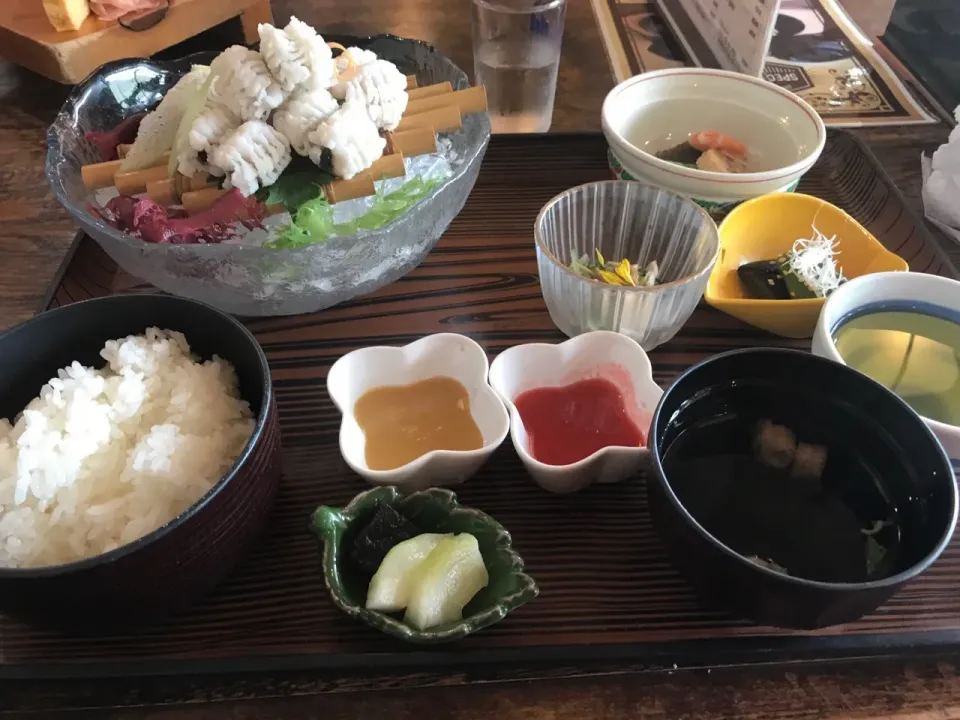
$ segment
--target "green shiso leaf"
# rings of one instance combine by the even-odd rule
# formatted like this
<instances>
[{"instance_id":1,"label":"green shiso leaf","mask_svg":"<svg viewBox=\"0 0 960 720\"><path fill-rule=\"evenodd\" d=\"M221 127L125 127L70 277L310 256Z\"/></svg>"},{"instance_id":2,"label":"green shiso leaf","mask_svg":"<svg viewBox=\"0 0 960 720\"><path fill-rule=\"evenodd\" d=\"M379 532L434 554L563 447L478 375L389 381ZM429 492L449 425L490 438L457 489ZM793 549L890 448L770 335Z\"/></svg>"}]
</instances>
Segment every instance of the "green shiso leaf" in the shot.
<instances>
[{"instance_id":1,"label":"green shiso leaf","mask_svg":"<svg viewBox=\"0 0 960 720\"><path fill-rule=\"evenodd\" d=\"M257 199L269 205L282 204L292 216L306 203L321 196L321 186L331 182L335 179L330 173L316 166L307 158L296 156L274 184L266 188L262 188L257 194Z\"/></svg>"},{"instance_id":2,"label":"green shiso leaf","mask_svg":"<svg viewBox=\"0 0 960 720\"><path fill-rule=\"evenodd\" d=\"M265 243L265 247L277 249L291 249L324 242L334 235L352 235L359 231L378 229L398 218L443 182L441 177L424 178L417 176L390 193L383 193L381 184L370 208L362 215L346 223L334 223L333 208L317 188L317 194L299 205L290 224L280 229L276 237Z\"/></svg>"}]
</instances>

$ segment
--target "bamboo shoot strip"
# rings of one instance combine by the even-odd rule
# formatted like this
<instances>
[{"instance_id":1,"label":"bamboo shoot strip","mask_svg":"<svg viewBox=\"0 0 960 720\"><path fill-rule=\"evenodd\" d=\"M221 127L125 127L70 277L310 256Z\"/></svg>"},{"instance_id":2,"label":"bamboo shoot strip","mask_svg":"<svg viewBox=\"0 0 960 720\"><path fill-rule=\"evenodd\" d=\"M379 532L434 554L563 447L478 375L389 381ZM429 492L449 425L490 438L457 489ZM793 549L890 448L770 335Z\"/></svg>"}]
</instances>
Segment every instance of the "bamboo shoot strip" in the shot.
<instances>
[{"instance_id":1,"label":"bamboo shoot strip","mask_svg":"<svg viewBox=\"0 0 960 720\"><path fill-rule=\"evenodd\" d=\"M422 87L411 89L407 91L409 101L417 100L434 96L453 92L452 84L448 81L444 82Z\"/></svg>"},{"instance_id":2,"label":"bamboo shoot strip","mask_svg":"<svg viewBox=\"0 0 960 720\"><path fill-rule=\"evenodd\" d=\"M385 134L387 141L387 153L400 153L407 157L412 157L425 154L435 153L437 149L436 133L432 127L423 127L401 132L389 132Z\"/></svg>"},{"instance_id":3,"label":"bamboo shoot strip","mask_svg":"<svg viewBox=\"0 0 960 720\"><path fill-rule=\"evenodd\" d=\"M190 177L178 174L176 178L180 193L193 190L203 189L211 186L210 175L202 172Z\"/></svg>"},{"instance_id":4,"label":"bamboo shoot strip","mask_svg":"<svg viewBox=\"0 0 960 720\"><path fill-rule=\"evenodd\" d=\"M332 204L346 200L369 196L375 194L374 176L362 173L353 178L346 180L339 180L322 187L323 192L328 202Z\"/></svg>"},{"instance_id":5,"label":"bamboo shoot strip","mask_svg":"<svg viewBox=\"0 0 960 720\"><path fill-rule=\"evenodd\" d=\"M179 202L179 196L174 181L169 179L147 182L146 191L151 200L164 207L175 205Z\"/></svg>"},{"instance_id":6,"label":"bamboo shoot strip","mask_svg":"<svg viewBox=\"0 0 960 720\"><path fill-rule=\"evenodd\" d=\"M403 117L419 114L451 105L457 106L462 116L477 112L483 112L487 110L487 100L484 86L476 86L470 88L450 93L435 95L409 101Z\"/></svg>"},{"instance_id":7,"label":"bamboo shoot strip","mask_svg":"<svg viewBox=\"0 0 960 720\"><path fill-rule=\"evenodd\" d=\"M181 202L184 208L189 215L194 215L207 209L229 191L214 187L204 189L185 193L181 196Z\"/></svg>"},{"instance_id":8,"label":"bamboo shoot strip","mask_svg":"<svg viewBox=\"0 0 960 720\"><path fill-rule=\"evenodd\" d=\"M208 209L218 200L229 192L228 190L212 187L206 189L185 193L182 199L183 206L189 215L195 215ZM267 208L267 215L274 215L279 214L285 211L284 205L269 205ZM236 220L243 220L247 219L245 209L244 216L238 216Z\"/></svg>"},{"instance_id":9,"label":"bamboo shoot strip","mask_svg":"<svg viewBox=\"0 0 960 720\"><path fill-rule=\"evenodd\" d=\"M109 187L114 184L114 178L121 164L121 160L97 163L81 166L81 176L84 186L88 191L97 190Z\"/></svg>"},{"instance_id":10,"label":"bamboo shoot strip","mask_svg":"<svg viewBox=\"0 0 960 720\"><path fill-rule=\"evenodd\" d=\"M161 165L137 171L125 173L117 173L113 179L119 193L123 195L134 195L145 192L149 182L166 179L168 176L168 167Z\"/></svg>"},{"instance_id":11,"label":"bamboo shoot strip","mask_svg":"<svg viewBox=\"0 0 960 720\"><path fill-rule=\"evenodd\" d=\"M164 155L161 160L164 164L138 171L122 174L118 173L121 160L86 165L81 167L81 177L85 188L89 191L106 188L117 183L117 178L123 176L121 182L128 186L141 187L138 193L145 190L147 182L167 178L167 166L168 156ZM158 168L162 168L163 174L158 176Z\"/></svg>"},{"instance_id":12,"label":"bamboo shoot strip","mask_svg":"<svg viewBox=\"0 0 960 720\"><path fill-rule=\"evenodd\" d=\"M190 178L179 174L172 178L167 178L163 180L149 182L146 189L147 193L152 200L163 206L176 205L183 193L211 187L210 178L206 173L200 173Z\"/></svg>"},{"instance_id":13,"label":"bamboo shoot strip","mask_svg":"<svg viewBox=\"0 0 960 720\"><path fill-rule=\"evenodd\" d=\"M403 177L405 174L404 155L399 153L389 155L385 155L376 161L365 171L360 175L370 176L377 180L385 177L388 178ZM330 184L336 185L336 181Z\"/></svg>"},{"instance_id":14,"label":"bamboo shoot strip","mask_svg":"<svg viewBox=\"0 0 960 720\"><path fill-rule=\"evenodd\" d=\"M387 135L389 144L391 135L394 141L390 155L385 155L378 160L366 171L376 179L384 178L401 177L405 174L403 157L436 152L436 137L431 127L407 132ZM146 192L153 201L165 207L179 203L184 196L198 190L210 188L209 176L203 174L190 178L180 175L162 180L147 182ZM186 201L203 211L203 202L214 202L219 195L208 194L193 195ZM347 190L342 188L335 191L335 198L347 199ZM188 207L188 213L194 214Z\"/></svg>"},{"instance_id":15,"label":"bamboo shoot strip","mask_svg":"<svg viewBox=\"0 0 960 720\"><path fill-rule=\"evenodd\" d=\"M325 196L331 204L345 200L372 195L375 191L374 181L386 178L401 177L405 175L403 156L398 153L383 156L364 172L349 180L337 180L321 187ZM181 197L182 205L188 214L192 215L206 210L227 191L216 188L209 188L185 193ZM268 214L278 214L287 210L283 205L268 206Z\"/></svg>"},{"instance_id":16,"label":"bamboo shoot strip","mask_svg":"<svg viewBox=\"0 0 960 720\"><path fill-rule=\"evenodd\" d=\"M397 134L410 130L430 127L436 132L443 132L456 130L462 127L462 118L458 105L448 105L437 109L412 115L404 115L397 128Z\"/></svg>"}]
</instances>

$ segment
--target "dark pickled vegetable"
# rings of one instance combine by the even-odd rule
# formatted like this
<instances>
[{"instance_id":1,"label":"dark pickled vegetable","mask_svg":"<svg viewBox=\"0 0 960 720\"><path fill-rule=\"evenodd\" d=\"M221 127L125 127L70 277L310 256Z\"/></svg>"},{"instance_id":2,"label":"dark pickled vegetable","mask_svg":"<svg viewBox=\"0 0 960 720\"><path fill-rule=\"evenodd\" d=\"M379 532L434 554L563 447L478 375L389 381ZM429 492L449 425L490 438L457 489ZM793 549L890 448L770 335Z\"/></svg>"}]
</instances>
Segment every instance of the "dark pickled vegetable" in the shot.
<instances>
[{"instance_id":1,"label":"dark pickled vegetable","mask_svg":"<svg viewBox=\"0 0 960 720\"><path fill-rule=\"evenodd\" d=\"M748 263L739 267L737 273L747 296L754 299L775 300L783 300L812 298L816 297L815 293L803 283L799 277L785 269L785 262L782 258L775 260L765 260Z\"/></svg>"},{"instance_id":2,"label":"dark pickled vegetable","mask_svg":"<svg viewBox=\"0 0 960 720\"><path fill-rule=\"evenodd\" d=\"M656 153L656 157L669 162L696 167L697 161L702 154L702 151L698 150L685 141L685 142Z\"/></svg>"},{"instance_id":3,"label":"dark pickled vegetable","mask_svg":"<svg viewBox=\"0 0 960 720\"><path fill-rule=\"evenodd\" d=\"M416 526L392 507L385 505L379 505L372 519L361 531L354 542L354 547L351 552L351 557L356 564L372 574L376 572L387 553L396 545L420 534Z\"/></svg>"}]
</instances>

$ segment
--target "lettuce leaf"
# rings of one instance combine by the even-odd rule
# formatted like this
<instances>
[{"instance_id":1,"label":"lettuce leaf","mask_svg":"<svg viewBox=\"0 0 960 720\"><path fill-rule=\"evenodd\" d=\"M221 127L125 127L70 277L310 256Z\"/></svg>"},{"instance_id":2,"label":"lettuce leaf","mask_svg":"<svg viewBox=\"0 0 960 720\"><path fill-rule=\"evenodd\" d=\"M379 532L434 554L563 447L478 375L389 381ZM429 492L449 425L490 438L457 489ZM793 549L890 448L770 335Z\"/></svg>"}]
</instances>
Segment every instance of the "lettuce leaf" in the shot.
<instances>
[{"instance_id":1,"label":"lettuce leaf","mask_svg":"<svg viewBox=\"0 0 960 720\"><path fill-rule=\"evenodd\" d=\"M439 177L427 178L415 177L390 193L383 193L381 184L368 211L347 223L334 223L333 208L317 188L317 195L300 204L290 224L280 229L277 236L265 243L265 247L277 249L291 249L324 242L334 235L351 235L363 230L375 230L397 219L445 180Z\"/></svg>"}]
</instances>

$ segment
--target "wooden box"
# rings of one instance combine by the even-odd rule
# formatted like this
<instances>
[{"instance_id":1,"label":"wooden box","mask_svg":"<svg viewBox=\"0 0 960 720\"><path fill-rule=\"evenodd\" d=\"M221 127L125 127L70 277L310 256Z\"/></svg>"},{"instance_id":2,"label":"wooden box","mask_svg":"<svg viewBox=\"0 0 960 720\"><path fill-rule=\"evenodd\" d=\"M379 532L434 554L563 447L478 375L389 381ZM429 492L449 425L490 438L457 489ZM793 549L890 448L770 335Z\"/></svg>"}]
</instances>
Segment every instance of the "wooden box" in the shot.
<instances>
[{"instance_id":1,"label":"wooden box","mask_svg":"<svg viewBox=\"0 0 960 720\"><path fill-rule=\"evenodd\" d=\"M241 16L246 42L256 42L258 23L273 21L269 0L172 0L166 18L150 29L138 32L126 29L115 22L105 22L93 16L87 19L78 32L56 32L48 20L40 0L0 0L0 57L62 83L77 84L103 63L130 57L146 57L237 16Z\"/></svg>"}]
</instances>

